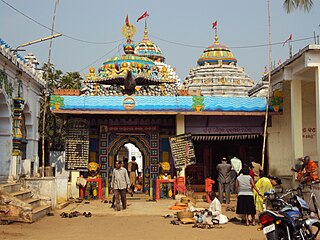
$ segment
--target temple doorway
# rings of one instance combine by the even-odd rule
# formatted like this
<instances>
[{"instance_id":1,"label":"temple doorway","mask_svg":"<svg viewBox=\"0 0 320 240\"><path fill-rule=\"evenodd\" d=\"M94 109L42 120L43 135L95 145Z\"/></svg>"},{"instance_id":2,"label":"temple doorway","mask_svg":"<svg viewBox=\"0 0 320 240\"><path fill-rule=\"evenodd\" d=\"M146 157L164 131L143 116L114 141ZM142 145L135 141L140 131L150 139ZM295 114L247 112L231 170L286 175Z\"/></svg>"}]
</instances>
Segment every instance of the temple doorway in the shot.
<instances>
[{"instance_id":1,"label":"temple doorway","mask_svg":"<svg viewBox=\"0 0 320 240\"><path fill-rule=\"evenodd\" d=\"M124 166L128 171L129 176L130 174L131 169L128 169L128 165L130 166L130 161L132 161L132 157L136 158L135 162L137 163L138 167L138 169L136 173L136 179L134 191L136 193L143 193L143 179L144 163L143 156L141 152L138 147L137 147L132 143L126 143L119 150L115 159L120 160L124 162Z\"/></svg>"}]
</instances>

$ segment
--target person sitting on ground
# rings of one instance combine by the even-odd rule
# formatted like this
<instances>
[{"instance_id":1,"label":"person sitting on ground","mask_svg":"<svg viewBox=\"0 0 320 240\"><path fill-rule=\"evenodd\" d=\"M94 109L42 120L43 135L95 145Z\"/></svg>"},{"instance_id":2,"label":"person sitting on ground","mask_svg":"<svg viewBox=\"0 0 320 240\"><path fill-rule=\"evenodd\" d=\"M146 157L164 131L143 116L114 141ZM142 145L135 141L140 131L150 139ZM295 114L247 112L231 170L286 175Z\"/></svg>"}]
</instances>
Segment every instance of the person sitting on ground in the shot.
<instances>
[{"instance_id":1,"label":"person sitting on ground","mask_svg":"<svg viewBox=\"0 0 320 240\"><path fill-rule=\"evenodd\" d=\"M219 200L216 196L216 193L213 191L212 190L209 194L209 199L210 197L211 202L208 209L211 214L208 215L212 215L212 218L219 221L219 224L224 224L228 222L228 218L224 215L222 214L222 210L220 201Z\"/></svg>"}]
</instances>

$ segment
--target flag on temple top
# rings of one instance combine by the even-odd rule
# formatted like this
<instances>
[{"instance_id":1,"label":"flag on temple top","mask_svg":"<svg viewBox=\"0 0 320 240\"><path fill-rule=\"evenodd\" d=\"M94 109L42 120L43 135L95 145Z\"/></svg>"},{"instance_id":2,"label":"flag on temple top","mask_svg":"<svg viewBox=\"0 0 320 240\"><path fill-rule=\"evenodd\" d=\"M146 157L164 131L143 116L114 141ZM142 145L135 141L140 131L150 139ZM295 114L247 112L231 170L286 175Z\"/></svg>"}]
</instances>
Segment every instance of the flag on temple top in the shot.
<instances>
[{"instance_id":1,"label":"flag on temple top","mask_svg":"<svg viewBox=\"0 0 320 240\"><path fill-rule=\"evenodd\" d=\"M213 29L215 29L217 26L217 21L215 21L214 23L213 21L212 28Z\"/></svg>"},{"instance_id":2,"label":"flag on temple top","mask_svg":"<svg viewBox=\"0 0 320 240\"><path fill-rule=\"evenodd\" d=\"M137 22L144 18L148 17L149 15L146 10L143 14L143 15L140 16L137 20Z\"/></svg>"},{"instance_id":3,"label":"flag on temple top","mask_svg":"<svg viewBox=\"0 0 320 240\"><path fill-rule=\"evenodd\" d=\"M283 44L283 47L287 42L292 40L292 35L291 33L289 37Z\"/></svg>"},{"instance_id":4,"label":"flag on temple top","mask_svg":"<svg viewBox=\"0 0 320 240\"><path fill-rule=\"evenodd\" d=\"M282 60L280 58L278 61L278 65L281 65L282 64Z\"/></svg>"},{"instance_id":5,"label":"flag on temple top","mask_svg":"<svg viewBox=\"0 0 320 240\"><path fill-rule=\"evenodd\" d=\"M126 26L130 26L129 25L128 13L125 20L125 21Z\"/></svg>"}]
</instances>

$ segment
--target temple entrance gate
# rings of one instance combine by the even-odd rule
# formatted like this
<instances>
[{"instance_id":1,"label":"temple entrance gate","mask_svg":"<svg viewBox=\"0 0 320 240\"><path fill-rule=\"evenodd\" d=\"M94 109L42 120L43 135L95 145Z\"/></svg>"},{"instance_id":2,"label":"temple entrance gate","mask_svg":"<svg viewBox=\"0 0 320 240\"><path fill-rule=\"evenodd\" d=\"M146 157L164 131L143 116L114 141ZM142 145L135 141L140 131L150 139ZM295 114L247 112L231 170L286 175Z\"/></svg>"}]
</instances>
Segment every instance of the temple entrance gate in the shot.
<instances>
[{"instance_id":1,"label":"temple entrance gate","mask_svg":"<svg viewBox=\"0 0 320 240\"><path fill-rule=\"evenodd\" d=\"M120 148L127 143L131 143L137 147L141 151L143 158L143 192L151 194L153 191L152 180L157 178L159 174L159 132L157 126L100 126L100 142L99 146L101 170L102 177L106 178L106 195L109 191L114 167L115 159Z\"/></svg>"}]
</instances>

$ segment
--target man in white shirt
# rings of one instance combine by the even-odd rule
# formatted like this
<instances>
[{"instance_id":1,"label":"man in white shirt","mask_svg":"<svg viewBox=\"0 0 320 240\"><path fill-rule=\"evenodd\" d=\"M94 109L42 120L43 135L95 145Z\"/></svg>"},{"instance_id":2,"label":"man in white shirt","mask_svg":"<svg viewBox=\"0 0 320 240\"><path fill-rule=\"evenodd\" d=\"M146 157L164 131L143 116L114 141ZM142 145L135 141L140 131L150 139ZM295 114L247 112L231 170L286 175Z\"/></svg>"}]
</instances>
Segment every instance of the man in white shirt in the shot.
<instances>
[{"instance_id":1,"label":"man in white shirt","mask_svg":"<svg viewBox=\"0 0 320 240\"><path fill-rule=\"evenodd\" d=\"M117 211L120 211L120 197L121 199L123 209L126 209L127 205L126 198L126 191L129 190L130 184L130 182L127 171L124 167L121 166L122 162L120 161L116 161L115 165L116 167L113 171L113 173L111 183L111 187L115 196L115 207Z\"/></svg>"},{"instance_id":2,"label":"man in white shirt","mask_svg":"<svg viewBox=\"0 0 320 240\"><path fill-rule=\"evenodd\" d=\"M235 183L236 179L240 172L242 168L242 163L240 159L234 156L230 161L231 163L232 168L230 173L231 179L230 186L231 184L231 193L235 193Z\"/></svg>"}]
</instances>

